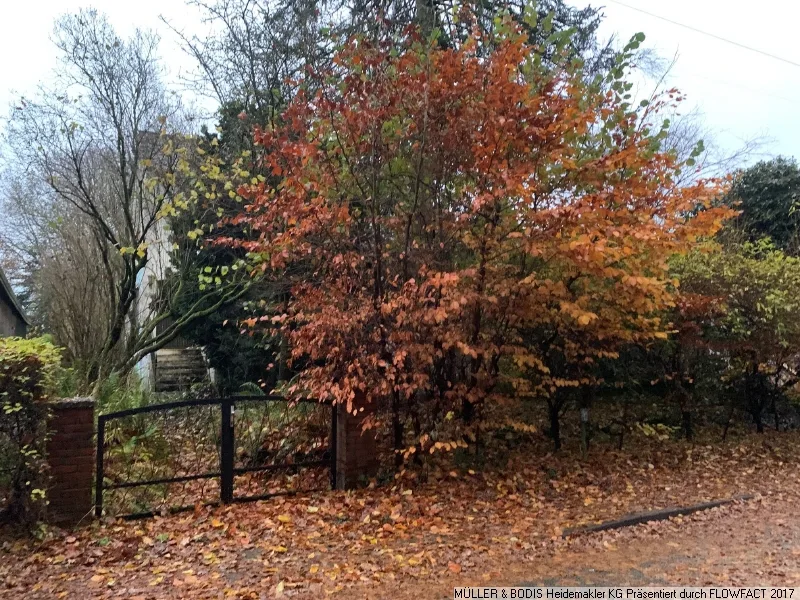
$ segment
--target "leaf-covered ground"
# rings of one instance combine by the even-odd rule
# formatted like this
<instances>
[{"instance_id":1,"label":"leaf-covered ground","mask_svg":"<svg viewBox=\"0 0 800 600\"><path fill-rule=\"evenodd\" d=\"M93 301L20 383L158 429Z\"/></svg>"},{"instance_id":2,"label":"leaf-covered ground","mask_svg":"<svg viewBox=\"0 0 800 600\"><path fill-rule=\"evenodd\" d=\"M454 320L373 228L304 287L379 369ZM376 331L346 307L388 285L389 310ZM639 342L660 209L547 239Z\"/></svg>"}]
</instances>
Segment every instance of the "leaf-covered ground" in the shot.
<instances>
[{"instance_id":1,"label":"leaf-covered ground","mask_svg":"<svg viewBox=\"0 0 800 600\"><path fill-rule=\"evenodd\" d=\"M323 598L450 598L453 585L484 583L613 582L776 584L800 583L800 528L792 513L800 497L800 434L788 433L749 437L719 445L689 445L681 443L639 443L623 452L595 449L585 461L565 453L559 457L526 451L513 452L502 470L442 473L425 482L373 489L292 497L132 522L97 523L73 532L58 532L44 543L10 539L0 544L0 596L34 598ZM678 520L562 541L559 536L564 527L607 519L632 512L727 497L742 493L759 494L755 501Z\"/></svg>"}]
</instances>

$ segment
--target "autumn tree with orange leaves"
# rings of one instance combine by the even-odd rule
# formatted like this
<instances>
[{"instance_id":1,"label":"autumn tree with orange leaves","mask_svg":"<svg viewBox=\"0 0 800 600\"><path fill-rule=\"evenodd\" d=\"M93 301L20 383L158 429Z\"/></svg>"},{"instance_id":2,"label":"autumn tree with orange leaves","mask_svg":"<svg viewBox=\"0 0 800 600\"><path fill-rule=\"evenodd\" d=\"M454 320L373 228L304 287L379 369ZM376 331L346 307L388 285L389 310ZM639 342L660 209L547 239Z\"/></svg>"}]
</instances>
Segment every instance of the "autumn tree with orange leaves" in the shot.
<instances>
[{"instance_id":1,"label":"autumn tree with orange leaves","mask_svg":"<svg viewBox=\"0 0 800 600\"><path fill-rule=\"evenodd\" d=\"M222 238L221 243L243 246L259 263L258 270L291 279L291 297L283 309L258 321L279 328L289 338L296 376L285 393L343 402L353 412L372 402L378 412L366 425L390 430L397 457L453 449L475 440L483 429L501 421L515 402L547 402L553 438L559 445L559 415L568 399L581 397L598 384L597 361L615 358L621 346L668 337L670 325L660 317L673 303L673 290L668 283L668 259L718 228L727 211L707 208L718 187L705 180L680 188L676 176L685 166L659 148L665 130L648 126L671 100L669 95L645 106L630 106L624 76L631 53L642 39L635 38L606 77L588 81L578 61L558 69L543 66L520 29L508 19L498 19L493 34L476 34L460 47L445 49L410 32L400 46L375 47L355 38L342 47L330 72L319 73L313 96L299 94L285 113L282 127L256 131L259 159L279 184L263 178L238 189L247 207L231 221L251 233L248 241Z\"/></svg>"}]
</instances>

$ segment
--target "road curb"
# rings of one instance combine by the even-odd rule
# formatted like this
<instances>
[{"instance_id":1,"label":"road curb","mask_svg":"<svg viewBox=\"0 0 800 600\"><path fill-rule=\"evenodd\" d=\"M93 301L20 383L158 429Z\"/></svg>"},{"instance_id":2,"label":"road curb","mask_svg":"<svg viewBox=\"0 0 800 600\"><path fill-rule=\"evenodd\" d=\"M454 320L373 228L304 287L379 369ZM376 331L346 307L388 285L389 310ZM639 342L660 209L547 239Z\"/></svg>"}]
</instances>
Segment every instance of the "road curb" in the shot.
<instances>
[{"instance_id":1,"label":"road curb","mask_svg":"<svg viewBox=\"0 0 800 600\"><path fill-rule=\"evenodd\" d=\"M631 514L618 519L597 524L564 529L561 538L622 528L649 522L665 520L674 517L686 515L730 504L739 501L747 501L753 499L754 495L747 494L735 496L731 498L718 500L684 507L676 507Z\"/></svg>"}]
</instances>

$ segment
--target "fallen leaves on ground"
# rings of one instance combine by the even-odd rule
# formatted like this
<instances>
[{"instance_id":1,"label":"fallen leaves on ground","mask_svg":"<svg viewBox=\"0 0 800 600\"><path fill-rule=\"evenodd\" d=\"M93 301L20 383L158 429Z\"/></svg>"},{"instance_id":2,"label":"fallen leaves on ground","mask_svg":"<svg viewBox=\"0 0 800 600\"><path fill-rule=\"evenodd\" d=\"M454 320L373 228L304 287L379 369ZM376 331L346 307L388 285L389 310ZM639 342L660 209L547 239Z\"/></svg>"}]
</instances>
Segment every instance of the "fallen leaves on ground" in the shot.
<instances>
[{"instance_id":1,"label":"fallen leaves on ground","mask_svg":"<svg viewBox=\"0 0 800 600\"><path fill-rule=\"evenodd\" d=\"M700 502L745 493L761 494L765 498L798 497L800 434L786 433L751 437L722 445L644 444L624 452L596 449L586 461L569 454L544 455L526 450L513 451L501 470L446 472L423 483L403 482L391 487L280 498L130 522L107 522L55 535L42 544L28 539L3 541L0 552L0 593L10 597L183 598L359 597L363 590L433 589L429 586L509 577L513 564L532 564L576 547L616 554L618 541L645 531L651 534L727 514L723 508L689 518L617 532L560 540L563 528L614 518L631 512Z\"/></svg>"}]
</instances>

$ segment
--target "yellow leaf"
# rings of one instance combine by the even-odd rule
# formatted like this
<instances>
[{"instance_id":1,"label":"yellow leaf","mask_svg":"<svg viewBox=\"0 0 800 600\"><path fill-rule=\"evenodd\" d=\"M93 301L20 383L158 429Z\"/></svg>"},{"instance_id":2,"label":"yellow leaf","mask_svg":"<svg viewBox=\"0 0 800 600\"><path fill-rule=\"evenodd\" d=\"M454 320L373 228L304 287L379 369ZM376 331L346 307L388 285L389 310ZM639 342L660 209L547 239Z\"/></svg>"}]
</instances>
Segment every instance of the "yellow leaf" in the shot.
<instances>
[{"instance_id":1,"label":"yellow leaf","mask_svg":"<svg viewBox=\"0 0 800 600\"><path fill-rule=\"evenodd\" d=\"M311 506L310 505L307 509L307 512L310 513L316 513L319 511L319 507Z\"/></svg>"},{"instance_id":2,"label":"yellow leaf","mask_svg":"<svg viewBox=\"0 0 800 600\"><path fill-rule=\"evenodd\" d=\"M316 574L319 570L319 565L315 564L310 567L309 572L312 574Z\"/></svg>"},{"instance_id":3,"label":"yellow leaf","mask_svg":"<svg viewBox=\"0 0 800 600\"><path fill-rule=\"evenodd\" d=\"M212 527L216 528L220 528L224 527L224 523L217 519L213 519L211 522Z\"/></svg>"},{"instance_id":4,"label":"yellow leaf","mask_svg":"<svg viewBox=\"0 0 800 600\"><path fill-rule=\"evenodd\" d=\"M291 517L288 515L279 515L277 520L283 523L287 523L291 522Z\"/></svg>"}]
</instances>

